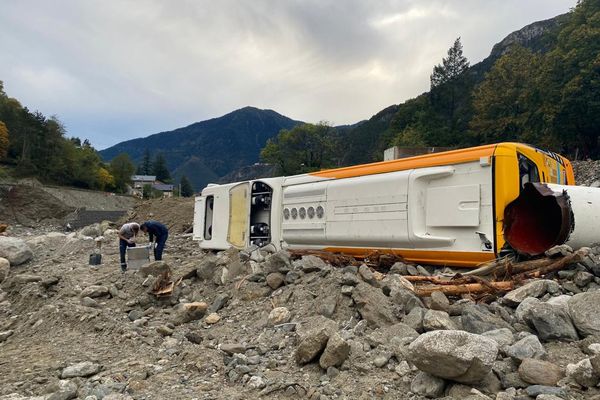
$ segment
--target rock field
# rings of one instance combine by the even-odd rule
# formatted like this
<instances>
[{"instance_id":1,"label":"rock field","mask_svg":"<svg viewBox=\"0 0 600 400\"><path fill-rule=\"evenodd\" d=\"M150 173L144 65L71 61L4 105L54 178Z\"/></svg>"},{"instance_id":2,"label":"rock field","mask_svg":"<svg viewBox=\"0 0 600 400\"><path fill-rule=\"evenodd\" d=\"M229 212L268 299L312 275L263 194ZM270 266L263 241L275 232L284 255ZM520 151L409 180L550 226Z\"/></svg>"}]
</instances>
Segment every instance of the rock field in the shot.
<instances>
[{"instance_id":1,"label":"rock field","mask_svg":"<svg viewBox=\"0 0 600 400\"><path fill-rule=\"evenodd\" d=\"M247 254L232 250L215 253L203 252L191 238L183 221L178 221L167 243L165 260L120 274L116 230L109 223L98 224L70 234L10 226L6 236L0 236L0 400L43 399L317 399L415 399L436 398L481 400L490 399L505 400L600 399L600 247L594 247L585 262L574 264L546 278L522 282L514 291L497 294L477 303L471 296L448 297L438 292L429 297L417 297L403 274L440 274L440 269L396 263L388 270L376 271L363 264L335 267L313 255L292 258L285 250L271 255ZM103 235L103 265L92 267L87 262L99 235ZM163 278L175 284L170 296L158 297L153 294ZM594 166L584 165L588 185L599 179ZM134 215L161 219L160 209L144 213L139 207Z\"/></svg>"}]
</instances>

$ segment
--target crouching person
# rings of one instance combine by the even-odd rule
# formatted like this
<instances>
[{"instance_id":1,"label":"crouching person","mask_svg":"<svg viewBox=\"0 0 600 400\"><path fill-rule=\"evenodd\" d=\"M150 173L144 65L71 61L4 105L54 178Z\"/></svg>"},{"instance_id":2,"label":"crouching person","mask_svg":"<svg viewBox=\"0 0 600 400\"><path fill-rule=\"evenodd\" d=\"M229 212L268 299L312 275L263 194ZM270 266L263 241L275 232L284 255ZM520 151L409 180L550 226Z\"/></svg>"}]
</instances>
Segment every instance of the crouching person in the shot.
<instances>
[{"instance_id":1,"label":"crouching person","mask_svg":"<svg viewBox=\"0 0 600 400\"><path fill-rule=\"evenodd\" d=\"M149 235L149 240L152 244L156 241L156 245L152 247L154 247L154 257L155 261L162 260L162 255L168 235L168 228L164 225L157 221L150 220L143 223L140 227L141 230Z\"/></svg>"},{"instance_id":2,"label":"crouching person","mask_svg":"<svg viewBox=\"0 0 600 400\"><path fill-rule=\"evenodd\" d=\"M133 239L137 236L140 230L140 224L133 222L131 223L127 223L122 226L118 233L119 239L120 260L121 266L121 271L124 272L127 270L126 255L126 251L127 247L135 247L136 245Z\"/></svg>"}]
</instances>

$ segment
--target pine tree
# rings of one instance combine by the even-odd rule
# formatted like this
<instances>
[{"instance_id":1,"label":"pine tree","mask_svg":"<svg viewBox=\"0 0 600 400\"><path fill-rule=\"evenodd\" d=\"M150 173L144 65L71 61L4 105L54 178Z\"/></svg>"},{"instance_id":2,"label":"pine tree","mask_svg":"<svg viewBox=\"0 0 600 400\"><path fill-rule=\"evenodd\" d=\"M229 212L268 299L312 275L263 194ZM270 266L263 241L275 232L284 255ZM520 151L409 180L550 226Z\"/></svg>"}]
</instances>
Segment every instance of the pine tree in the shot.
<instances>
[{"instance_id":1,"label":"pine tree","mask_svg":"<svg viewBox=\"0 0 600 400\"><path fill-rule=\"evenodd\" d=\"M441 85L452 81L455 79L468 69L469 63L467 59L463 54L462 45L459 37L455 41L452 47L447 52L447 58L442 58L442 64L435 65L433 71L430 77L431 85L432 89Z\"/></svg>"},{"instance_id":2,"label":"pine tree","mask_svg":"<svg viewBox=\"0 0 600 400\"><path fill-rule=\"evenodd\" d=\"M180 189L180 196L183 197L189 197L193 196L194 192L193 185L192 187L191 183L188 178L184 175L181 177L180 184L181 188Z\"/></svg>"},{"instance_id":3,"label":"pine tree","mask_svg":"<svg viewBox=\"0 0 600 400\"><path fill-rule=\"evenodd\" d=\"M137 174L140 175L149 175L153 172L153 168L151 160L151 156L149 151L146 147L141 163L138 165L137 170Z\"/></svg>"},{"instance_id":4,"label":"pine tree","mask_svg":"<svg viewBox=\"0 0 600 400\"><path fill-rule=\"evenodd\" d=\"M168 184L171 180L171 176L166 164L165 156L161 153L158 153L155 158L152 169L153 173L156 177L157 180Z\"/></svg>"}]
</instances>

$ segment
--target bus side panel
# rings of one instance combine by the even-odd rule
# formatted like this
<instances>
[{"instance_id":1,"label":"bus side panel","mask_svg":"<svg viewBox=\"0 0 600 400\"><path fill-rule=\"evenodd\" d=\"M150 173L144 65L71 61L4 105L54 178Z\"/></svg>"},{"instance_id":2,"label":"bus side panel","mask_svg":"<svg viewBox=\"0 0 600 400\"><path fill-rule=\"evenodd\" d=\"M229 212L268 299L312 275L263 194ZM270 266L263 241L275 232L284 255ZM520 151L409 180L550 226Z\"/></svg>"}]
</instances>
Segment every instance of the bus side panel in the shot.
<instances>
[{"instance_id":1,"label":"bus side panel","mask_svg":"<svg viewBox=\"0 0 600 400\"><path fill-rule=\"evenodd\" d=\"M204 238L205 213L206 209L206 198L200 196L195 198L194 210L193 233L193 239L196 240L202 241Z\"/></svg>"}]
</instances>

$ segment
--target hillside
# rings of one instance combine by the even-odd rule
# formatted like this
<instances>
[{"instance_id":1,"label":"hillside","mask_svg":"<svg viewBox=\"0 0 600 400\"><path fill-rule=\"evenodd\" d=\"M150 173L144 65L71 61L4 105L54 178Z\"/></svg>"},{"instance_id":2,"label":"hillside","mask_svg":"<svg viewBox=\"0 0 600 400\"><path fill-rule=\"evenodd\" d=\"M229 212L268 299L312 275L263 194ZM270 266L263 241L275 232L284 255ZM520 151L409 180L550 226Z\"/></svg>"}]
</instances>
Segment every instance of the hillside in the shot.
<instances>
[{"instance_id":1,"label":"hillside","mask_svg":"<svg viewBox=\"0 0 600 400\"><path fill-rule=\"evenodd\" d=\"M288 129L300 123L271 110L263 110L252 107L245 107L220 117L196 123L171 131L154 134L147 137L125 141L100 152L101 156L108 161L120 153L127 153L135 163L140 161L146 149L155 154L160 152L164 154L170 172L175 176L187 175L196 190L200 190L208 183L213 182L239 168L257 162L259 152L269 138L273 137L282 129Z\"/></svg>"},{"instance_id":2,"label":"hillside","mask_svg":"<svg viewBox=\"0 0 600 400\"><path fill-rule=\"evenodd\" d=\"M345 158L345 164L363 163L382 159L384 149L390 146L393 139L408 126L415 125L415 120L428 108L432 95L431 91L422 94L399 105L392 105L380 111L368 120L361 122L347 133L348 151ZM547 20L535 22L507 36L493 47L489 56L480 62L473 65L463 75L463 90L456 101L460 105L466 106L467 110L459 110L468 116L462 120L470 119L472 112L470 108L470 99L473 88L484 80L485 75L493 66L500 57L507 53L512 46L519 45L536 52L547 52L554 46L556 39L556 32L568 17L568 13ZM460 138L452 137L448 143L427 143L431 145L461 145ZM433 114L438 114L436 108L444 108L433 104Z\"/></svg>"}]
</instances>

